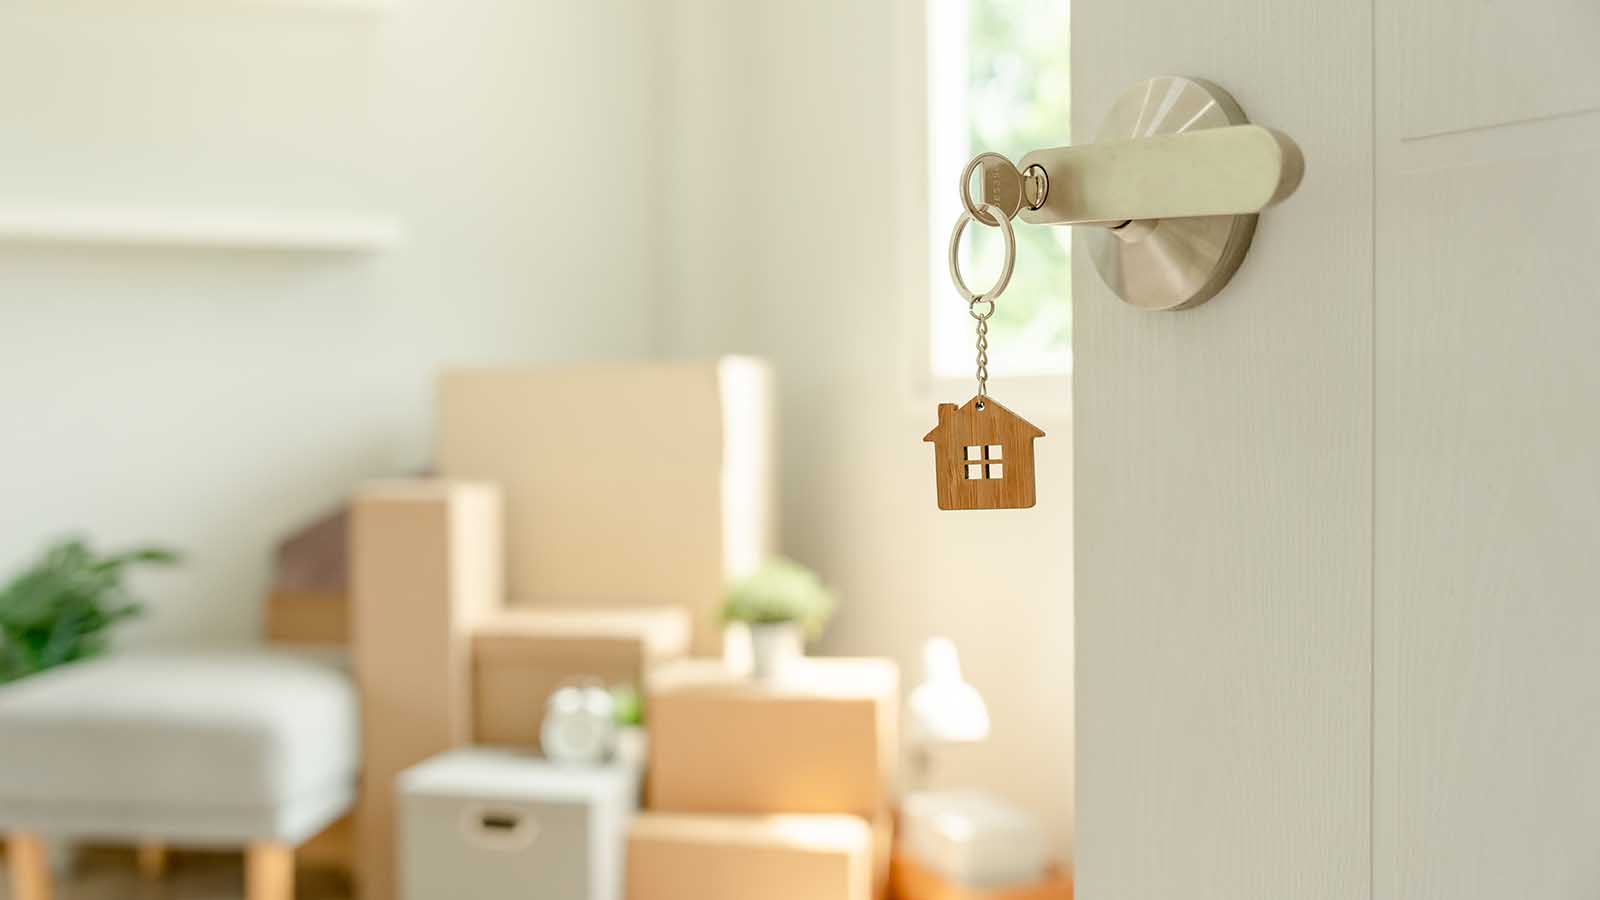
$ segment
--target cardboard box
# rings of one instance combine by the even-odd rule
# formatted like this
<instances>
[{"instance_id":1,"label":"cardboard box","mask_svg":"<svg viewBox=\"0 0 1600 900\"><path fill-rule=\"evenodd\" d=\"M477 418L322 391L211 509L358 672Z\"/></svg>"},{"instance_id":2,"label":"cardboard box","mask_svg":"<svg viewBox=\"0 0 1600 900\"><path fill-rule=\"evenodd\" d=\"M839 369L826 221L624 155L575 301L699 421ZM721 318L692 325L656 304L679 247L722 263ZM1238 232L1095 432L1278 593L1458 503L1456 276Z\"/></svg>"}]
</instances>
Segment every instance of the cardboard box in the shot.
<instances>
[{"instance_id":1,"label":"cardboard box","mask_svg":"<svg viewBox=\"0 0 1600 900\"><path fill-rule=\"evenodd\" d=\"M661 668L651 678L646 705L650 732L648 809L666 812L748 813L849 813L874 822L888 813L897 757L898 671L888 659L815 658L804 660L792 678L780 683L761 683L729 673L717 660L685 660Z\"/></svg>"},{"instance_id":2,"label":"cardboard box","mask_svg":"<svg viewBox=\"0 0 1600 900\"><path fill-rule=\"evenodd\" d=\"M395 893L394 778L404 769L471 740L471 634L474 624L502 602L503 574L500 494L492 486L420 480L379 483L363 487L355 498L352 515L351 558L354 668L362 699L362 777L357 812L358 879L363 900L393 900Z\"/></svg>"},{"instance_id":3,"label":"cardboard box","mask_svg":"<svg viewBox=\"0 0 1600 900\"><path fill-rule=\"evenodd\" d=\"M746 817L647 813L636 818L629 833L624 896L629 900L866 900L871 894L871 829L858 817L837 815L791 815Z\"/></svg>"},{"instance_id":4,"label":"cardboard box","mask_svg":"<svg viewBox=\"0 0 1600 900\"><path fill-rule=\"evenodd\" d=\"M272 585L264 604L265 636L268 641L295 644L320 644L334 646L349 646L349 509L343 506L298 529L278 544L274 555Z\"/></svg>"},{"instance_id":5,"label":"cardboard box","mask_svg":"<svg viewBox=\"0 0 1600 900\"><path fill-rule=\"evenodd\" d=\"M479 624L473 636L475 740L481 744L536 747L547 698L561 683L580 677L593 677L605 685L630 684L644 691L647 672L661 663L684 656L689 643L690 615L681 606L629 609L543 609L526 607L498 612Z\"/></svg>"},{"instance_id":6,"label":"cardboard box","mask_svg":"<svg viewBox=\"0 0 1600 900\"><path fill-rule=\"evenodd\" d=\"M895 852L891 866L891 900L1074 900L1074 882L1070 872L1056 867L1041 882L1025 885L990 888L964 886L948 880L904 853Z\"/></svg>"},{"instance_id":7,"label":"cardboard box","mask_svg":"<svg viewBox=\"0 0 1600 900\"><path fill-rule=\"evenodd\" d=\"M715 613L727 581L752 572L773 549L774 448L770 373L763 362L727 357L706 363L592 366L446 372L439 383L439 470L444 476L498 483L506 493L509 603L559 607L665 605L686 607L693 614L695 653L720 653L721 634Z\"/></svg>"},{"instance_id":8,"label":"cardboard box","mask_svg":"<svg viewBox=\"0 0 1600 900\"><path fill-rule=\"evenodd\" d=\"M783 683L759 682L730 671L719 659L682 660L656 670L649 681L646 704L650 766L646 787L647 807L653 811L745 814L846 813L871 822L874 833L874 896L882 896L887 889L892 833L891 794L898 757L897 730L899 695L897 666L888 659L808 658Z\"/></svg>"},{"instance_id":9,"label":"cardboard box","mask_svg":"<svg viewBox=\"0 0 1600 900\"><path fill-rule=\"evenodd\" d=\"M346 593L340 592L305 590L273 590L268 596L264 606L265 636L268 641L279 643L322 645L340 647L348 645L350 636L349 617L350 602Z\"/></svg>"}]
</instances>

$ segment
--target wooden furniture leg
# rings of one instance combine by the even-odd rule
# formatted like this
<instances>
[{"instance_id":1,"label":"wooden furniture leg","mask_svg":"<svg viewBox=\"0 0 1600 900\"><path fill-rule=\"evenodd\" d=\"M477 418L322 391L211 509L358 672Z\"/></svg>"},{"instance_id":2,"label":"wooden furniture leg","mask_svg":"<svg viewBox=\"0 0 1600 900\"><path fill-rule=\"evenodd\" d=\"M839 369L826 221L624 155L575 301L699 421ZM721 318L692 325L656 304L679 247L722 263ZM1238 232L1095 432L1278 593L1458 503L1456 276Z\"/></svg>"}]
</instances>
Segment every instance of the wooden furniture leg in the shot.
<instances>
[{"instance_id":1,"label":"wooden furniture leg","mask_svg":"<svg viewBox=\"0 0 1600 900\"><path fill-rule=\"evenodd\" d=\"M294 847L285 843L264 841L250 844L246 851L246 900L294 900Z\"/></svg>"},{"instance_id":2,"label":"wooden furniture leg","mask_svg":"<svg viewBox=\"0 0 1600 900\"><path fill-rule=\"evenodd\" d=\"M7 841L7 865L10 870L11 894L13 900L52 900L52 878L44 842L38 835L29 833L11 833Z\"/></svg>"},{"instance_id":3,"label":"wooden furniture leg","mask_svg":"<svg viewBox=\"0 0 1600 900\"><path fill-rule=\"evenodd\" d=\"M136 856L137 868L143 878L150 880L157 880L163 877L166 872L169 860L167 847L161 843L147 842L139 845L136 850Z\"/></svg>"}]
</instances>

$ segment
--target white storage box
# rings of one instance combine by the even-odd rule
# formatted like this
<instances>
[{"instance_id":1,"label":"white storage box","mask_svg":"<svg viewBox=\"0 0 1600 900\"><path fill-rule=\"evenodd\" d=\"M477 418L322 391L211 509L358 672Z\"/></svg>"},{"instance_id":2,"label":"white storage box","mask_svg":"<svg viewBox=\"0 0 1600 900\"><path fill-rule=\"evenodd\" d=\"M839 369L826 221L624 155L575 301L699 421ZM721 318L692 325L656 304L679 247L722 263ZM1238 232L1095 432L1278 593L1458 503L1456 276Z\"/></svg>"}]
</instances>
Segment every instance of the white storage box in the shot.
<instances>
[{"instance_id":1,"label":"white storage box","mask_svg":"<svg viewBox=\"0 0 1600 900\"><path fill-rule=\"evenodd\" d=\"M907 795L902 804L902 848L920 864L961 885L972 887L996 887L1036 883L1045 875L1048 859L1047 837L1033 817L988 792L968 790L919 792Z\"/></svg>"},{"instance_id":2,"label":"white storage box","mask_svg":"<svg viewBox=\"0 0 1600 900\"><path fill-rule=\"evenodd\" d=\"M627 828L638 803L638 770L620 765L598 766L557 765L532 755L503 750L467 749L443 754L402 773L397 783L400 805L401 900L619 900Z\"/></svg>"}]
</instances>

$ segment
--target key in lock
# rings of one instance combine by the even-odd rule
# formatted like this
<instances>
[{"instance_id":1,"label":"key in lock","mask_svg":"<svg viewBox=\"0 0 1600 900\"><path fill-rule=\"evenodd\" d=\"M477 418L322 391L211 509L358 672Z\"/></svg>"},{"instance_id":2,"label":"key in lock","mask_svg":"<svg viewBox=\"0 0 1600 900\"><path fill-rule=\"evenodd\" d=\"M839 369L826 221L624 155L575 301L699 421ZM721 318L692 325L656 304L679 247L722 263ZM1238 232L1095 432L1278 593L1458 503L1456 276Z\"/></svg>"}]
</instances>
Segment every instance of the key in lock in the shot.
<instances>
[{"instance_id":1,"label":"key in lock","mask_svg":"<svg viewBox=\"0 0 1600 900\"><path fill-rule=\"evenodd\" d=\"M963 204L971 216L981 223L992 226L998 225L988 213L981 209L982 204L991 204L1001 209L1008 219L1014 218L1024 205L1035 210L1044 203L1048 192L1048 180L1042 167L1030 166L1026 173L1021 171L1007 158L997 153L986 152L979 154L970 161L963 172L960 185ZM970 192L972 176L978 173L980 200L973 202Z\"/></svg>"}]
</instances>

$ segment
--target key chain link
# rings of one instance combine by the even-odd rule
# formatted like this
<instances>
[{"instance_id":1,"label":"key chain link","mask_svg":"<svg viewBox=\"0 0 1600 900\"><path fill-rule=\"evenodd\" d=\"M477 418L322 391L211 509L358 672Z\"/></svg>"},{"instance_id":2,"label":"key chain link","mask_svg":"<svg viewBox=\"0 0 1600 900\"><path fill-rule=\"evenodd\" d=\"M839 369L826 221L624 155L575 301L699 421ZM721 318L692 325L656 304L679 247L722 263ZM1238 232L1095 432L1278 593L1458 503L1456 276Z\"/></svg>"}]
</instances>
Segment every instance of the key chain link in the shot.
<instances>
[{"instance_id":1,"label":"key chain link","mask_svg":"<svg viewBox=\"0 0 1600 900\"><path fill-rule=\"evenodd\" d=\"M995 300L1007 286L1015 264L1015 237L1009 219L1004 210L992 204L985 203L979 206L978 211L992 216L1003 237L1004 254L1001 271L995 283L986 292L974 293L969 289L960 273L958 256L960 239L968 223L972 221L984 221L965 209L952 232L949 248L949 265L952 279L958 291L969 303L969 314L977 321L976 370L978 408L982 410L984 400L987 396L987 379L988 320L996 310ZM980 305L986 305L985 311L979 312Z\"/></svg>"},{"instance_id":2,"label":"key chain link","mask_svg":"<svg viewBox=\"0 0 1600 900\"><path fill-rule=\"evenodd\" d=\"M988 372L987 368L988 330L987 320L995 313L995 301L979 295L969 302L969 314L977 321L976 364L977 395L981 400L987 397L987 388ZM989 306L986 311L980 313L976 310L980 303L985 303Z\"/></svg>"}]
</instances>

